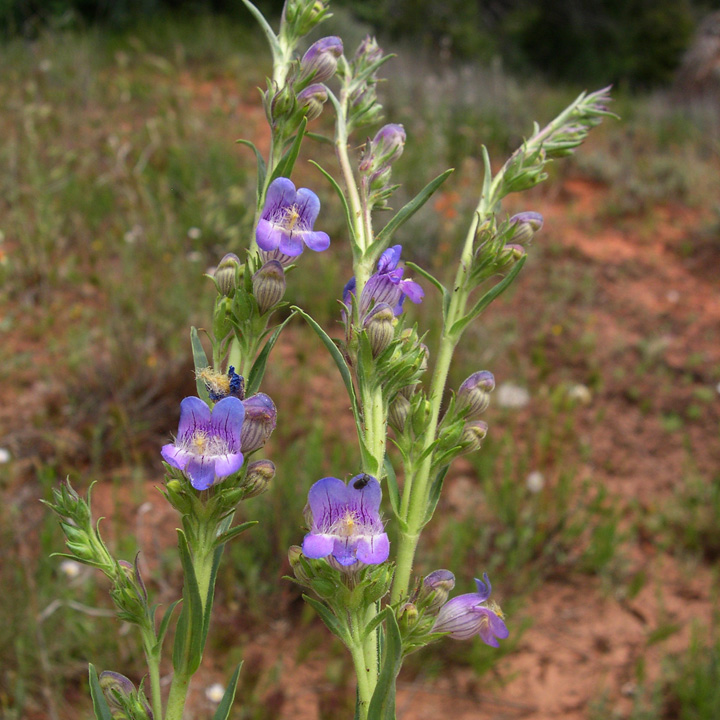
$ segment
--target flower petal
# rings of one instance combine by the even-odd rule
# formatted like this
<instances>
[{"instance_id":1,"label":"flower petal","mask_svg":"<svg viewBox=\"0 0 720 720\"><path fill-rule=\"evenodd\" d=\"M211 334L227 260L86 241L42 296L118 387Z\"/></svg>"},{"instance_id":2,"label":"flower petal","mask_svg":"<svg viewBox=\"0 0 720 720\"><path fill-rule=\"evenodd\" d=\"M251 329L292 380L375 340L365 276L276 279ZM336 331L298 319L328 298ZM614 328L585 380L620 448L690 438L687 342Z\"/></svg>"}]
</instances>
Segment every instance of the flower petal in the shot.
<instances>
[{"instance_id":1,"label":"flower petal","mask_svg":"<svg viewBox=\"0 0 720 720\"><path fill-rule=\"evenodd\" d=\"M330 239L327 233L319 231L301 231L303 242L312 250L318 252L326 250L330 245Z\"/></svg>"},{"instance_id":2,"label":"flower petal","mask_svg":"<svg viewBox=\"0 0 720 720\"><path fill-rule=\"evenodd\" d=\"M239 471L242 466L244 459L242 453L237 453L215 456L215 465L214 472L219 479L223 479Z\"/></svg>"},{"instance_id":3,"label":"flower petal","mask_svg":"<svg viewBox=\"0 0 720 720\"><path fill-rule=\"evenodd\" d=\"M282 230L275 224L265 219L261 219L258 223L256 230L256 241L259 247L266 252L276 251L279 246L282 238Z\"/></svg>"},{"instance_id":4,"label":"flower petal","mask_svg":"<svg viewBox=\"0 0 720 720\"><path fill-rule=\"evenodd\" d=\"M161 452L163 459L170 465L182 471L193 456L192 454L180 448L173 444L168 444L162 447Z\"/></svg>"},{"instance_id":5,"label":"flower petal","mask_svg":"<svg viewBox=\"0 0 720 720\"><path fill-rule=\"evenodd\" d=\"M400 287L403 294L409 298L413 303L417 304L421 302L424 297L424 290L417 282L410 280L402 280L400 283Z\"/></svg>"},{"instance_id":6,"label":"flower petal","mask_svg":"<svg viewBox=\"0 0 720 720\"><path fill-rule=\"evenodd\" d=\"M182 440L193 435L197 429L205 429L209 423L210 419L210 410L206 403L199 398L194 396L190 396L183 399L180 406L180 417L178 433L178 439Z\"/></svg>"},{"instance_id":7,"label":"flower petal","mask_svg":"<svg viewBox=\"0 0 720 720\"><path fill-rule=\"evenodd\" d=\"M212 411L210 422L213 432L222 436L228 443L227 449L235 452L239 452L241 447L241 431L245 414L245 408L242 401L238 398L233 396L228 396L217 403Z\"/></svg>"},{"instance_id":8,"label":"flower petal","mask_svg":"<svg viewBox=\"0 0 720 720\"><path fill-rule=\"evenodd\" d=\"M475 581L478 591L476 595L478 603L486 601L490 596L492 591L492 587L488 577L487 573L483 573L483 581L475 577Z\"/></svg>"},{"instance_id":9,"label":"flower petal","mask_svg":"<svg viewBox=\"0 0 720 720\"><path fill-rule=\"evenodd\" d=\"M296 200L296 193L295 186L289 178L277 177L270 185L267 191L265 203L261 217L264 219L272 218L281 208L292 206Z\"/></svg>"},{"instance_id":10,"label":"flower petal","mask_svg":"<svg viewBox=\"0 0 720 720\"><path fill-rule=\"evenodd\" d=\"M308 496L308 502L312 514L314 526L320 530L329 528L343 513L347 505L348 497L348 488L342 480L334 477L328 477L320 479L311 487Z\"/></svg>"},{"instance_id":11,"label":"flower petal","mask_svg":"<svg viewBox=\"0 0 720 720\"><path fill-rule=\"evenodd\" d=\"M317 559L326 557L332 553L334 542L334 536L320 533L309 533L304 537L302 548L303 553L309 558Z\"/></svg>"},{"instance_id":12,"label":"flower petal","mask_svg":"<svg viewBox=\"0 0 720 720\"><path fill-rule=\"evenodd\" d=\"M378 273L386 273L396 268L399 262L402 250L402 245L395 245L383 252L378 262L377 269Z\"/></svg>"},{"instance_id":13,"label":"flower petal","mask_svg":"<svg viewBox=\"0 0 720 720\"><path fill-rule=\"evenodd\" d=\"M383 562L389 558L389 540L386 533L382 533L375 535L363 535L358 538L356 552L357 559L367 564L378 564Z\"/></svg>"},{"instance_id":14,"label":"flower petal","mask_svg":"<svg viewBox=\"0 0 720 720\"><path fill-rule=\"evenodd\" d=\"M357 514L359 520L365 525L380 526L379 511L382 493L380 485L377 479L367 474L360 474L351 479L347 487L347 499L348 507Z\"/></svg>"},{"instance_id":15,"label":"flower petal","mask_svg":"<svg viewBox=\"0 0 720 720\"><path fill-rule=\"evenodd\" d=\"M335 559L340 565L347 566L351 565L357 562L356 552L357 548L357 537L339 537L335 536L334 539L332 554Z\"/></svg>"},{"instance_id":16,"label":"flower petal","mask_svg":"<svg viewBox=\"0 0 720 720\"><path fill-rule=\"evenodd\" d=\"M299 222L304 229L312 229L320 211L320 202L318 196L312 191L307 188L300 188L297 192L295 199L296 210L300 216Z\"/></svg>"},{"instance_id":17,"label":"flower petal","mask_svg":"<svg viewBox=\"0 0 720 720\"><path fill-rule=\"evenodd\" d=\"M304 231L297 229L289 231L282 229L279 231L280 241L278 248L282 254L294 257L299 256L303 251L304 246L303 241Z\"/></svg>"},{"instance_id":18,"label":"flower petal","mask_svg":"<svg viewBox=\"0 0 720 720\"><path fill-rule=\"evenodd\" d=\"M205 490L212 486L215 480L215 457L201 455L192 457L184 469L184 473L189 479L193 487L198 490Z\"/></svg>"}]
</instances>

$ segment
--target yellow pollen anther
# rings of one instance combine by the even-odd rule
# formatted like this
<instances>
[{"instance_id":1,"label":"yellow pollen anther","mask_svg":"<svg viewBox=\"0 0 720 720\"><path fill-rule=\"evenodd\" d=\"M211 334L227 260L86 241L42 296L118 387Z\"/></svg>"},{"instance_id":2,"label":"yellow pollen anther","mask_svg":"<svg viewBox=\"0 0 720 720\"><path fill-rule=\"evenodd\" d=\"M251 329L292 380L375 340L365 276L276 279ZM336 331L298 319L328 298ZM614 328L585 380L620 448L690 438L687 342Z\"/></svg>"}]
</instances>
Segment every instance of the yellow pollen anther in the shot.
<instances>
[{"instance_id":1,"label":"yellow pollen anther","mask_svg":"<svg viewBox=\"0 0 720 720\"><path fill-rule=\"evenodd\" d=\"M208 442L208 438L207 434L201 431L197 431L194 435L192 439L192 443L196 452L203 453L207 447Z\"/></svg>"},{"instance_id":2,"label":"yellow pollen anther","mask_svg":"<svg viewBox=\"0 0 720 720\"><path fill-rule=\"evenodd\" d=\"M287 208L284 220L284 225L287 230L292 231L299 220L300 216L295 205Z\"/></svg>"}]
</instances>

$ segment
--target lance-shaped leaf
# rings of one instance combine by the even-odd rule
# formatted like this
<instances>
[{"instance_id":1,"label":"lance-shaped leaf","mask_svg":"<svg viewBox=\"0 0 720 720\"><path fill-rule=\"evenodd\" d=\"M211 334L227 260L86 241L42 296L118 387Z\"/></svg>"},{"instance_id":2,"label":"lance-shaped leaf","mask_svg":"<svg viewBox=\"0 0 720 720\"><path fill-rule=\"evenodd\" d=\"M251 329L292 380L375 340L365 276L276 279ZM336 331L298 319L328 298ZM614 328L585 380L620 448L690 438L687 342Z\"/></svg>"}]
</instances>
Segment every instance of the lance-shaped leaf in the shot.
<instances>
[{"instance_id":1,"label":"lance-shaped leaf","mask_svg":"<svg viewBox=\"0 0 720 720\"><path fill-rule=\"evenodd\" d=\"M445 478L448 472L450 466L446 465L439 470L430 488L423 525L426 525L432 518L440 498Z\"/></svg>"},{"instance_id":2,"label":"lance-shaped leaf","mask_svg":"<svg viewBox=\"0 0 720 720\"><path fill-rule=\"evenodd\" d=\"M395 720L395 686L402 662L402 642L400 632L392 609L388 607L384 612L386 618L384 651L382 664L377 684L368 709L368 718L375 720Z\"/></svg>"},{"instance_id":3,"label":"lance-shaped leaf","mask_svg":"<svg viewBox=\"0 0 720 720\"><path fill-rule=\"evenodd\" d=\"M183 591L183 605L176 629L175 640L173 651L173 666L176 671L184 671L192 675L199 666L202 657L203 617L203 610L199 588L190 553L186 536L182 530L178 529L178 546L185 579L185 583Z\"/></svg>"},{"instance_id":4,"label":"lance-shaped leaf","mask_svg":"<svg viewBox=\"0 0 720 720\"><path fill-rule=\"evenodd\" d=\"M258 391L264 376L269 355L283 329L296 313L293 311L282 324L277 327L270 336L262 350L256 359L250 371L246 388L246 395L249 397L253 395Z\"/></svg>"},{"instance_id":5,"label":"lance-shaped leaf","mask_svg":"<svg viewBox=\"0 0 720 720\"><path fill-rule=\"evenodd\" d=\"M314 608L330 631L347 644L350 640L347 629L340 622L334 614L321 602L307 595L303 594L303 599Z\"/></svg>"},{"instance_id":6,"label":"lance-shaped leaf","mask_svg":"<svg viewBox=\"0 0 720 720\"><path fill-rule=\"evenodd\" d=\"M100 685L96 669L92 664L89 664L89 684L94 713L96 720L113 720L111 712L103 693Z\"/></svg>"},{"instance_id":7,"label":"lance-shaped leaf","mask_svg":"<svg viewBox=\"0 0 720 720\"><path fill-rule=\"evenodd\" d=\"M213 720L228 720L231 708L234 700L240 672L243 662L241 661L238 665L226 689L222 699L213 717Z\"/></svg>"},{"instance_id":8,"label":"lance-shaped leaf","mask_svg":"<svg viewBox=\"0 0 720 720\"><path fill-rule=\"evenodd\" d=\"M409 202L399 210L396 214L378 234L375 240L367 251L372 256L375 254L379 255L381 250L385 248L391 241L393 236L397 229L414 215L427 201L431 196L449 176L454 170L448 169L429 183Z\"/></svg>"},{"instance_id":9,"label":"lance-shaped leaf","mask_svg":"<svg viewBox=\"0 0 720 720\"><path fill-rule=\"evenodd\" d=\"M458 336L463 332L465 328L511 284L522 268L526 260L526 255L518 260L507 276L489 290L480 298L472 309L466 316L455 322L450 330L450 334Z\"/></svg>"},{"instance_id":10,"label":"lance-shaped leaf","mask_svg":"<svg viewBox=\"0 0 720 720\"><path fill-rule=\"evenodd\" d=\"M270 180L271 182L279 177L289 178L292 173L295 163L297 159L304 136L308 118L304 117L302 121L293 142L283 155L272 173Z\"/></svg>"},{"instance_id":11,"label":"lance-shaped leaf","mask_svg":"<svg viewBox=\"0 0 720 720\"><path fill-rule=\"evenodd\" d=\"M204 382L199 375L200 371L208 367L209 363L197 330L195 327L191 327L191 344L196 377L196 384L198 396L210 405L210 399L209 394Z\"/></svg>"}]
</instances>

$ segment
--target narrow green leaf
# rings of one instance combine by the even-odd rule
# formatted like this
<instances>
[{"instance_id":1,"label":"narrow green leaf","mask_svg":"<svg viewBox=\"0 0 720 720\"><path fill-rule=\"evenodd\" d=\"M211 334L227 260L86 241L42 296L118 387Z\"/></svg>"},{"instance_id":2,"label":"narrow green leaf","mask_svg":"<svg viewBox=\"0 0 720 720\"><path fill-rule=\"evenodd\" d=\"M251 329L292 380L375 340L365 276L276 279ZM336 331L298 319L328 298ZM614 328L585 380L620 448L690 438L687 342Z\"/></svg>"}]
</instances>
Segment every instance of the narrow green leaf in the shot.
<instances>
[{"instance_id":1,"label":"narrow green leaf","mask_svg":"<svg viewBox=\"0 0 720 720\"><path fill-rule=\"evenodd\" d=\"M386 453L384 461L384 468L387 479L388 494L393 512L396 517L400 518L400 503L399 490L396 475L389 457Z\"/></svg>"},{"instance_id":2,"label":"narrow green leaf","mask_svg":"<svg viewBox=\"0 0 720 720\"><path fill-rule=\"evenodd\" d=\"M97 720L113 720L112 715L106 700L102 691L96 669L92 664L89 664L89 684L94 713Z\"/></svg>"},{"instance_id":3,"label":"narrow green leaf","mask_svg":"<svg viewBox=\"0 0 720 720\"><path fill-rule=\"evenodd\" d=\"M310 163L316 167L328 181L331 185L340 199L343 210L346 218L346 222L350 235L351 244L356 252L359 252L360 250L354 230L355 226L355 220L349 207L345 196L341 188L332 176L316 162L310 159Z\"/></svg>"},{"instance_id":4,"label":"narrow green leaf","mask_svg":"<svg viewBox=\"0 0 720 720\"><path fill-rule=\"evenodd\" d=\"M304 136L307 123L307 117L303 119L292 144L284 154L273 171L271 177L271 182L279 177L284 177L289 178L292 172L299 153L302 142Z\"/></svg>"},{"instance_id":5,"label":"narrow green leaf","mask_svg":"<svg viewBox=\"0 0 720 720\"><path fill-rule=\"evenodd\" d=\"M183 605L178 623L178 629L182 625L184 633L176 632L175 644L181 643L181 649L176 653L174 647L173 656L173 661L176 670L183 668L191 675L195 672L201 661L203 649L203 609L199 589L185 533L178 528L178 547L185 578L183 593ZM185 637L179 638L179 633ZM177 659L179 665L175 664Z\"/></svg>"},{"instance_id":6,"label":"narrow green leaf","mask_svg":"<svg viewBox=\"0 0 720 720\"><path fill-rule=\"evenodd\" d=\"M198 396L208 404L210 401L209 394L204 382L201 379L198 373L209 366L209 363L197 330L195 327L191 327L190 333L193 358L196 375L196 384Z\"/></svg>"},{"instance_id":7,"label":"narrow green leaf","mask_svg":"<svg viewBox=\"0 0 720 720\"><path fill-rule=\"evenodd\" d=\"M231 707L233 703L237 687L240 672L243 662L241 661L238 665L226 689L222 699L213 717L213 720L227 720L229 716Z\"/></svg>"},{"instance_id":8,"label":"narrow green leaf","mask_svg":"<svg viewBox=\"0 0 720 720\"><path fill-rule=\"evenodd\" d=\"M263 15L250 0L243 0L243 2L261 27L266 36L272 52L274 60L281 57L281 50L278 39L274 32Z\"/></svg>"},{"instance_id":9,"label":"narrow green leaf","mask_svg":"<svg viewBox=\"0 0 720 720\"><path fill-rule=\"evenodd\" d=\"M505 278L504 278L481 297L470 312L464 317L457 321L452 327L450 331L452 335L461 334L470 322L471 322L505 290L511 284L522 268L526 260L527 256L523 256L515 265Z\"/></svg>"},{"instance_id":10,"label":"narrow green leaf","mask_svg":"<svg viewBox=\"0 0 720 720\"><path fill-rule=\"evenodd\" d=\"M251 141L244 139L240 139L235 141L250 148L254 151L257 162L257 185L256 194L258 207L259 206L262 196L267 170L266 164L264 159L255 145Z\"/></svg>"},{"instance_id":11,"label":"narrow green leaf","mask_svg":"<svg viewBox=\"0 0 720 720\"><path fill-rule=\"evenodd\" d=\"M238 536L246 530L254 525L258 524L258 521L247 521L223 533L216 538L215 545L218 546L223 545Z\"/></svg>"},{"instance_id":12,"label":"narrow green leaf","mask_svg":"<svg viewBox=\"0 0 720 720\"><path fill-rule=\"evenodd\" d=\"M310 132L306 132L305 136L310 139L314 140L323 144L333 145L334 143L333 139L325 136L318 133Z\"/></svg>"},{"instance_id":13,"label":"narrow green leaf","mask_svg":"<svg viewBox=\"0 0 720 720\"><path fill-rule=\"evenodd\" d=\"M490 157L486 146L482 145L482 151L484 170L482 193L480 203L486 210L491 210L488 204L489 203L493 178Z\"/></svg>"},{"instance_id":14,"label":"narrow green leaf","mask_svg":"<svg viewBox=\"0 0 720 720\"><path fill-rule=\"evenodd\" d=\"M392 609L388 607L384 612L385 616L385 642L382 665L376 686L368 710L368 718L375 720L395 720L395 689L396 679L402 665L402 642L400 632Z\"/></svg>"},{"instance_id":15,"label":"narrow green leaf","mask_svg":"<svg viewBox=\"0 0 720 720\"><path fill-rule=\"evenodd\" d=\"M154 654L159 655L161 651L163 642L169 626L174 610L181 601L179 598L169 606L165 611L156 635L157 642L153 649Z\"/></svg>"},{"instance_id":16,"label":"narrow green leaf","mask_svg":"<svg viewBox=\"0 0 720 720\"><path fill-rule=\"evenodd\" d=\"M450 293L449 292L440 281L427 271L413 262L407 261L406 260L405 265L419 273L424 278L437 288L443 298Z\"/></svg>"},{"instance_id":17,"label":"narrow green leaf","mask_svg":"<svg viewBox=\"0 0 720 720\"><path fill-rule=\"evenodd\" d=\"M433 482L429 492L428 502L426 508L425 517L423 525L426 525L432 518L438 503L442 490L444 481L450 466L446 465L439 470Z\"/></svg>"},{"instance_id":18,"label":"narrow green leaf","mask_svg":"<svg viewBox=\"0 0 720 720\"><path fill-rule=\"evenodd\" d=\"M360 438L362 436L362 432L356 395L351 373L349 368L342 354L334 342L317 322L312 317L296 306L294 305L292 309L299 313L308 323L318 336L329 351L339 370L349 396L359 433Z\"/></svg>"},{"instance_id":19,"label":"narrow green leaf","mask_svg":"<svg viewBox=\"0 0 720 720\"><path fill-rule=\"evenodd\" d=\"M454 170L448 169L425 186L415 197L396 213L396 214L378 234L375 240L368 249L368 254L372 255L388 245L397 229L414 215L449 176Z\"/></svg>"},{"instance_id":20,"label":"narrow green leaf","mask_svg":"<svg viewBox=\"0 0 720 720\"><path fill-rule=\"evenodd\" d=\"M348 641L346 630L332 612L321 602L305 594L301 595L305 601L315 609L318 614L330 631L344 642Z\"/></svg>"},{"instance_id":21,"label":"narrow green leaf","mask_svg":"<svg viewBox=\"0 0 720 720\"><path fill-rule=\"evenodd\" d=\"M250 371L247 381L246 392L247 396L251 396L258 391L264 376L269 355L275 344L280 334L286 325L295 315L295 311L293 311L282 324L281 324L274 330L256 359Z\"/></svg>"}]
</instances>

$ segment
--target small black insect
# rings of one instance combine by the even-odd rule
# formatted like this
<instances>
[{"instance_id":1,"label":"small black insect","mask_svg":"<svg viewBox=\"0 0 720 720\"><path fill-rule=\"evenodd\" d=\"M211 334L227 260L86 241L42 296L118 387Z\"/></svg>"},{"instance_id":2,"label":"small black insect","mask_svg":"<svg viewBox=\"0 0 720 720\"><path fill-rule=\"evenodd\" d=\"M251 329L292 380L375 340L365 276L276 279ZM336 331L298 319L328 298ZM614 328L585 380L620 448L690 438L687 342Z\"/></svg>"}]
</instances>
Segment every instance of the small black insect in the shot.
<instances>
[{"instance_id":1,"label":"small black insect","mask_svg":"<svg viewBox=\"0 0 720 720\"><path fill-rule=\"evenodd\" d=\"M366 474L362 474L362 476L357 479L353 484L353 487L358 490L365 488L372 479L372 476Z\"/></svg>"}]
</instances>

